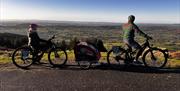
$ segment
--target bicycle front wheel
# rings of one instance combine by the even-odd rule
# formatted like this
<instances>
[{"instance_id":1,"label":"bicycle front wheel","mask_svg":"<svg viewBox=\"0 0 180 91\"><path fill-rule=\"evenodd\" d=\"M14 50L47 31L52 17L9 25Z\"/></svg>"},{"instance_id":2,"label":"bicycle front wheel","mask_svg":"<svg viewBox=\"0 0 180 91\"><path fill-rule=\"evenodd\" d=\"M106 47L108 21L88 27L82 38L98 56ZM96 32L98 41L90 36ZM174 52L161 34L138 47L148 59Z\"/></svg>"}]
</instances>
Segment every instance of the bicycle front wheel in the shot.
<instances>
[{"instance_id":1,"label":"bicycle front wheel","mask_svg":"<svg viewBox=\"0 0 180 91\"><path fill-rule=\"evenodd\" d=\"M67 55L66 51L59 47L58 47L54 49L51 49L49 53L48 52L48 57L49 63L55 67L62 66L66 64L67 60Z\"/></svg>"},{"instance_id":2,"label":"bicycle front wheel","mask_svg":"<svg viewBox=\"0 0 180 91\"><path fill-rule=\"evenodd\" d=\"M33 54L31 48L27 47L19 47L21 48L17 48L13 53L12 57L12 61L14 65L20 68L24 68L23 69L27 68L33 64Z\"/></svg>"},{"instance_id":3,"label":"bicycle front wheel","mask_svg":"<svg viewBox=\"0 0 180 91\"><path fill-rule=\"evenodd\" d=\"M144 53L143 57L143 61L146 67L155 68L162 68L166 65L167 61L167 57L165 51L162 50L157 48L153 48L148 50Z\"/></svg>"}]
</instances>

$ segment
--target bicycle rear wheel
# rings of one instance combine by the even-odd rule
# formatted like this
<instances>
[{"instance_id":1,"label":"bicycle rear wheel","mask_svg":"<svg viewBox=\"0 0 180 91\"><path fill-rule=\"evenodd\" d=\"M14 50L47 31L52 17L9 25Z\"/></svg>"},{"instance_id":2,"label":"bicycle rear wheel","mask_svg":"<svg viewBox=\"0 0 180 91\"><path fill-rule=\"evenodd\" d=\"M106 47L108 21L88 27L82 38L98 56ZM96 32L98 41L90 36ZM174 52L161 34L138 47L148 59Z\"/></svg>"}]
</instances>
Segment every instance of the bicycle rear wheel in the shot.
<instances>
[{"instance_id":1,"label":"bicycle rear wheel","mask_svg":"<svg viewBox=\"0 0 180 91\"><path fill-rule=\"evenodd\" d=\"M18 48L13 52L12 59L13 64L18 67L23 69L27 68L33 64L33 54L31 48L30 49L27 45L27 47L22 47Z\"/></svg>"},{"instance_id":2,"label":"bicycle rear wheel","mask_svg":"<svg viewBox=\"0 0 180 91\"><path fill-rule=\"evenodd\" d=\"M143 57L143 61L146 67L153 68L162 68L166 65L167 61L167 57L165 51L162 50L157 48L153 48L148 50L144 53Z\"/></svg>"},{"instance_id":3,"label":"bicycle rear wheel","mask_svg":"<svg viewBox=\"0 0 180 91\"><path fill-rule=\"evenodd\" d=\"M54 49L51 49L48 54L48 57L49 63L55 67L62 66L66 64L67 60L67 55L66 51L59 47L58 47Z\"/></svg>"},{"instance_id":4,"label":"bicycle rear wheel","mask_svg":"<svg viewBox=\"0 0 180 91\"><path fill-rule=\"evenodd\" d=\"M125 53L122 52L125 50L119 49L119 53L114 53L113 50L114 49L110 50L107 54L107 61L111 68L112 67L116 67L120 65L122 61L123 63L125 60Z\"/></svg>"}]
</instances>

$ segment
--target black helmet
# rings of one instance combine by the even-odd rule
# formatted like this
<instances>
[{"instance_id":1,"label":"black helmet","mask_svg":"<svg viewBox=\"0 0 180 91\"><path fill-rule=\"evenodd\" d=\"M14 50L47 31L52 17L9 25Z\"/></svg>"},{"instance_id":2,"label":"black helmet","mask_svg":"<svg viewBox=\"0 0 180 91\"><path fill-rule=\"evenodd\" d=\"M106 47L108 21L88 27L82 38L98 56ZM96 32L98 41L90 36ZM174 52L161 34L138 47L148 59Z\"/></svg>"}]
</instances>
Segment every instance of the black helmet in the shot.
<instances>
[{"instance_id":1,"label":"black helmet","mask_svg":"<svg viewBox=\"0 0 180 91\"><path fill-rule=\"evenodd\" d=\"M30 24L29 27L32 28L37 28L39 26L36 24Z\"/></svg>"},{"instance_id":2,"label":"black helmet","mask_svg":"<svg viewBox=\"0 0 180 91\"><path fill-rule=\"evenodd\" d=\"M128 18L128 20L133 22L135 20L135 16L134 15L130 15Z\"/></svg>"}]
</instances>

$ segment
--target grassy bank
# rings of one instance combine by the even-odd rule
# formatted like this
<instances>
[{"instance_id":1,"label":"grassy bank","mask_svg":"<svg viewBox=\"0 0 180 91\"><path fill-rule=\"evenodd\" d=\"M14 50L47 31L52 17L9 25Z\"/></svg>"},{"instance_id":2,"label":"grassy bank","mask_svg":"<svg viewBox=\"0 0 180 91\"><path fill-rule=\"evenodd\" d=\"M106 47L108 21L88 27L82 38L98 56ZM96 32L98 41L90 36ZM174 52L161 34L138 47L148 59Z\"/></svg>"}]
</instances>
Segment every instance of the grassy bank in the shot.
<instances>
[{"instance_id":1,"label":"grassy bank","mask_svg":"<svg viewBox=\"0 0 180 91\"><path fill-rule=\"evenodd\" d=\"M170 59L169 57L168 62L166 66L166 67L171 68L180 68L180 51L172 51L174 52L170 52ZM11 63L12 62L11 57L12 51L0 51L0 64L4 64ZM67 51L68 55L68 61L74 61L75 57L74 56L74 52L72 51ZM108 53L104 52L102 54L101 52L102 56L100 60L102 62L107 62L106 59L107 54ZM45 54L42 60L48 61L48 59L47 54Z\"/></svg>"}]
</instances>

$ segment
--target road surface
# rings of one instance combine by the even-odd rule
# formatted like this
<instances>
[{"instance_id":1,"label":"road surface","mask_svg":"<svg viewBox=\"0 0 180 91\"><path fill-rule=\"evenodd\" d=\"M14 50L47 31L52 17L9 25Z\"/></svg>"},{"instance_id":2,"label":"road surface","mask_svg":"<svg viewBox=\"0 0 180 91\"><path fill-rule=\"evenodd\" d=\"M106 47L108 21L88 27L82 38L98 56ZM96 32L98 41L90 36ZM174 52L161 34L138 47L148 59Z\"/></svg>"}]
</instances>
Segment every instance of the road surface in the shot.
<instances>
[{"instance_id":1,"label":"road surface","mask_svg":"<svg viewBox=\"0 0 180 91\"><path fill-rule=\"evenodd\" d=\"M154 70L150 70L146 69L143 67L135 67L137 66L125 68L124 67L110 68L106 66L96 66L88 70L81 70L78 66L74 65L68 66L64 68L53 68L47 65L37 65L33 66L28 70L24 70L16 68L14 65L0 65L0 91L180 91L180 69L176 69Z\"/></svg>"}]
</instances>

